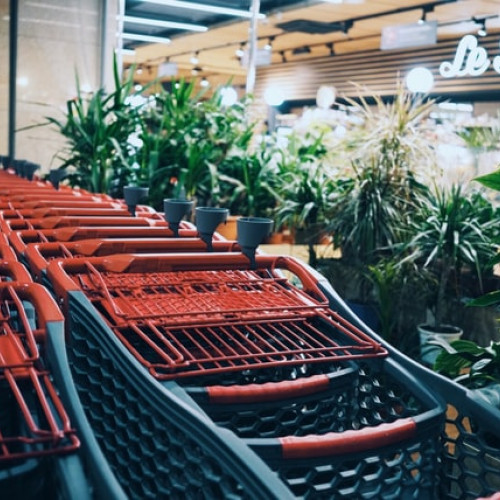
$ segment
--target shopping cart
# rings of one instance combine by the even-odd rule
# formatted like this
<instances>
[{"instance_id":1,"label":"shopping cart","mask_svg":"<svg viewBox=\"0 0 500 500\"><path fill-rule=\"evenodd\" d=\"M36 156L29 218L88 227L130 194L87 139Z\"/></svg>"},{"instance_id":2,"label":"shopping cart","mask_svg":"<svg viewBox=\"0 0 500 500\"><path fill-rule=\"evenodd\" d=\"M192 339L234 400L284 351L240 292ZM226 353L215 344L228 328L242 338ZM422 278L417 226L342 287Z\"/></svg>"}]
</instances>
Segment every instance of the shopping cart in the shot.
<instances>
[{"instance_id":1,"label":"shopping cart","mask_svg":"<svg viewBox=\"0 0 500 500\"><path fill-rule=\"evenodd\" d=\"M437 443L444 419L444 407L409 374L386 357L387 351L330 308L309 273L293 258L256 256L256 270L249 270L249 260L242 254L218 254L209 255L118 255L105 258L56 260L49 264L48 275L70 318L68 337L92 331L98 337L118 340L143 368L143 377L155 386L154 379L159 380L219 426L229 428L243 444L261 457L294 495L312 498L323 491L325 496L372 495L432 494L436 487L434 470L439 456ZM278 270L289 272L299 277L303 289L292 285ZM343 479L346 462L354 469ZM358 469L359 479L351 479Z\"/></svg>"},{"instance_id":2,"label":"shopping cart","mask_svg":"<svg viewBox=\"0 0 500 500\"><path fill-rule=\"evenodd\" d=\"M49 357L63 399L74 412L70 415L75 422L87 453L98 457L89 466L97 477L101 471L101 462L107 464L117 482L129 498L264 498L283 499L292 498L289 492L262 460L231 433L215 426L212 422L158 382L144 378L143 369L117 339L103 333L103 320L91 310L91 317L82 330L77 324L66 339L63 332L48 337Z\"/></svg>"},{"instance_id":3,"label":"shopping cart","mask_svg":"<svg viewBox=\"0 0 500 500\"><path fill-rule=\"evenodd\" d=\"M2 498L62 498L91 499L91 490L78 453L80 444L41 356L38 345L43 344L49 329L63 329L63 318L55 302L40 285L30 283L2 282L0 287L0 395L2 403L0 410L0 489ZM35 312L31 316L27 311Z\"/></svg>"}]
</instances>

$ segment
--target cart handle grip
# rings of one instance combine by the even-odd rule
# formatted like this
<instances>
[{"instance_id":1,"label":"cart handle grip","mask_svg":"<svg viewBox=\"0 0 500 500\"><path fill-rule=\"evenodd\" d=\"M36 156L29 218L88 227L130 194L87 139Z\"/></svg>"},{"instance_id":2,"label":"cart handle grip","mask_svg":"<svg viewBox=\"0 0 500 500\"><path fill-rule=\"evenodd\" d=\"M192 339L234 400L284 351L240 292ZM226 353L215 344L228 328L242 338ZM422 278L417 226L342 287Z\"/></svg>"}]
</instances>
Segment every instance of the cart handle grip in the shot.
<instances>
[{"instance_id":1,"label":"cart handle grip","mask_svg":"<svg viewBox=\"0 0 500 500\"><path fill-rule=\"evenodd\" d=\"M307 458L349 454L388 446L415 437L417 428L416 422L411 418L403 418L391 423L385 423L372 427L366 427L359 430L350 430L340 433L329 433L322 435L310 435L301 437L291 436L279 438L284 459L302 459Z\"/></svg>"},{"instance_id":2,"label":"cart handle grip","mask_svg":"<svg viewBox=\"0 0 500 500\"><path fill-rule=\"evenodd\" d=\"M27 270L25 266L16 260L9 261L5 260L0 262L0 275L8 276L15 282L26 283L30 283L33 281L31 275Z\"/></svg>"},{"instance_id":3,"label":"cart handle grip","mask_svg":"<svg viewBox=\"0 0 500 500\"><path fill-rule=\"evenodd\" d=\"M322 304L327 305L329 300L320 288L317 281L312 273L307 270L304 265L295 258L293 257L287 256L285 257L280 257L276 258L276 262L273 267L285 269L297 276L302 284L303 290Z\"/></svg>"},{"instance_id":4,"label":"cart handle grip","mask_svg":"<svg viewBox=\"0 0 500 500\"><path fill-rule=\"evenodd\" d=\"M0 297L5 298L9 296L13 298L16 294L21 299L27 300L33 304L37 315L39 328L36 333L45 330L47 323L52 322L64 322L64 317L56 302L44 286L36 283L24 283L2 282L0 285Z\"/></svg>"},{"instance_id":5,"label":"cart handle grip","mask_svg":"<svg viewBox=\"0 0 500 500\"><path fill-rule=\"evenodd\" d=\"M244 386L211 386L206 388L210 402L218 404L231 404L261 402L272 401L304 396L327 390L330 384L330 378L326 375L318 375L291 381L271 382L260 384L251 384Z\"/></svg>"},{"instance_id":6,"label":"cart handle grip","mask_svg":"<svg viewBox=\"0 0 500 500\"><path fill-rule=\"evenodd\" d=\"M14 250L10 245L6 244L5 245L1 239L0 241L0 260L5 261L16 261L18 260Z\"/></svg>"}]
</instances>

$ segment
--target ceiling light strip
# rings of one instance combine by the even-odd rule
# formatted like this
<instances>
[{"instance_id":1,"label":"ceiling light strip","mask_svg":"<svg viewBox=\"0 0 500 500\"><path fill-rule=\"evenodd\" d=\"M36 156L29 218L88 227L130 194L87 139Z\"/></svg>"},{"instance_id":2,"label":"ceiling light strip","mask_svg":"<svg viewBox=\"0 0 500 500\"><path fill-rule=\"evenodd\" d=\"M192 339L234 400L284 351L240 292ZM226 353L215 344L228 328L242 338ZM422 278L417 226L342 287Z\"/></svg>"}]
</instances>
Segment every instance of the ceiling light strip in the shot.
<instances>
[{"instance_id":1,"label":"ceiling light strip","mask_svg":"<svg viewBox=\"0 0 500 500\"><path fill-rule=\"evenodd\" d=\"M179 0L142 0L145 2L157 4L182 9L193 10L218 14L246 18L251 18L252 14L250 10L243 10L217 6L204 3L190 2ZM257 17L261 19L266 17L264 14L259 13Z\"/></svg>"},{"instance_id":2,"label":"ceiling light strip","mask_svg":"<svg viewBox=\"0 0 500 500\"><path fill-rule=\"evenodd\" d=\"M123 21L128 23L144 25L165 28L184 30L191 31L202 32L206 32L209 27L197 24L185 23L170 21L157 20L153 19L131 16L123 16Z\"/></svg>"},{"instance_id":3,"label":"ceiling light strip","mask_svg":"<svg viewBox=\"0 0 500 500\"><path fill-rule=\"evenodd\" d=\"M171 39L164 37L160 37L156 36L146 35L131 33L123 33L122 36L123 39L153 43L160 43L167 44L171 43Z\"/></svg>"}]
</instances>

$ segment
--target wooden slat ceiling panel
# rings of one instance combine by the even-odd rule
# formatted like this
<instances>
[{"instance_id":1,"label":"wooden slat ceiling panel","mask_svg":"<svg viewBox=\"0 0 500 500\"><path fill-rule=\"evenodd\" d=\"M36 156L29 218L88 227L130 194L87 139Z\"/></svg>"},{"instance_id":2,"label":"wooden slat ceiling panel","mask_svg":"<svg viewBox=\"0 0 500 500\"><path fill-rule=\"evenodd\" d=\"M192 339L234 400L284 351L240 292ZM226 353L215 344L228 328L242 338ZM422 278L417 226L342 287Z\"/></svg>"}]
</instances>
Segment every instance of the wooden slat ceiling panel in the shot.
<instances>
[{"instance_id":1,"label":"wooden slat ceiling panel","mask_svg":"<svg viewBox=\"0 0 500 500\"><path fill-rule=\"evenodd\" d=\"M443 42L436 46L426 47L412 50L383 52L371 51L306 61L299 63L283 64L260 69L256 93L257 97L262 96L266 88L271 85L280 88L286 101L313 100L320 85L335 85L339 96L370 95L375 92L381 95L391 95L394 91L396 80L414 66L424 66L431 70L435 78L434 93L438 95L461 93L489 92L494 91L500 94L500 75L491 69L479 78L473 77L465 77L453 79L444 79L439 74L439 65L445 60L452 60L458 41L457 39ZM498 40L496 36L490 36L483 39L482 46L491 51L498 47ZM354 80L361 89L352 84Z\"/></svg>"},{"instance_id":2,"label":"wooden slat ceiling panel","mask_svg":"<svg viewBox=\"0 0 500 500\"><path fill-rule=\"evenodd\" d=\"M387 25L414 23L420 18L422 11L420 7L432 0L366 0L362 3L335 4L311 0L280 12L274 12L258 25L259 47L263 47L268 37L274 36L271 68L259 68L259 75L275 71L286 73L285 67L292 62L302 63L325 58L325 64L332 65L332 60L338 59L338 68L345 63L341 56L360 52L365 59L354 59L358 67L350 66L351 79L361 77L360 66L367 63L366 51L379 49L381 30ZM217 27L205 33L196 33L174 37L170 45L148 45L137 48L135 57L126 57L124 62L150 68L137 79L144 81L156 75L157 65L168 60L178 63L180 69L179 76L190 76L192 65L190 58L193 52L200 50L198 66L203 70L199 76L206 76L215 81L226 80L233 76L235 85L244 85L246 72L235 56L235 49L247 38L250 24L247 20ZM455 38L478 28L473 23L467 22L471 17L500 16L500 0L458 0L451 3L436 6L427 16L427 20L437 20L440 24L438 35L440 40L452 39L456 43ZM366 16L375 15L404 7L414 10L356 21L347 35L341 32L321 34L309 34L300 32L284 33L277 24L301 19L329 23ZM495 17L487 20L487 26L490 33L500 33L500 17ZM397 61L398 55L377 52L377 57L387 64L393 59ZM310 46L310 53L294 55L292 49ZM330 51L326 43L334 43L335 57L329 57ZM494 39L491 50L498 50L498 40ZM279 52L284 52L286 63ZM314 62L313 67L317 70L318 64ZM448 82L446 88L454 86ZM457 24L441 25L452 22Z\"/></svg>"}]
</instances>

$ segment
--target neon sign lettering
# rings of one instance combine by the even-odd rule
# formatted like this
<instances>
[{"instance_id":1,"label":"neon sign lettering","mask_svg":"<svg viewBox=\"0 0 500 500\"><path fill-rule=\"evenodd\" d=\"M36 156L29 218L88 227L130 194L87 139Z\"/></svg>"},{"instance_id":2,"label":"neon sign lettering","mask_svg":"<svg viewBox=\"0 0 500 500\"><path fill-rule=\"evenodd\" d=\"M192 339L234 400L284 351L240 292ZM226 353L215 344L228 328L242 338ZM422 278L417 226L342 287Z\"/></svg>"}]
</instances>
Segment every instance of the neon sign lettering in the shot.
<instances>
[{"instance_id":1,"label":"neon sign lettering","mask_svg":"<svg viewBox=\"0 0 500 500\"><path fill-rule=\"evenodd\" d=\"M472 35L466 35L459 41L453 61L448 61L442 62L439 68L440 75L445 78L449 78L467 76L480 76L492 65L496 72L500 73L500 56L496 56L491 60L486 49L480 46L476 37Z\"/></svg>"}]
</instances>

